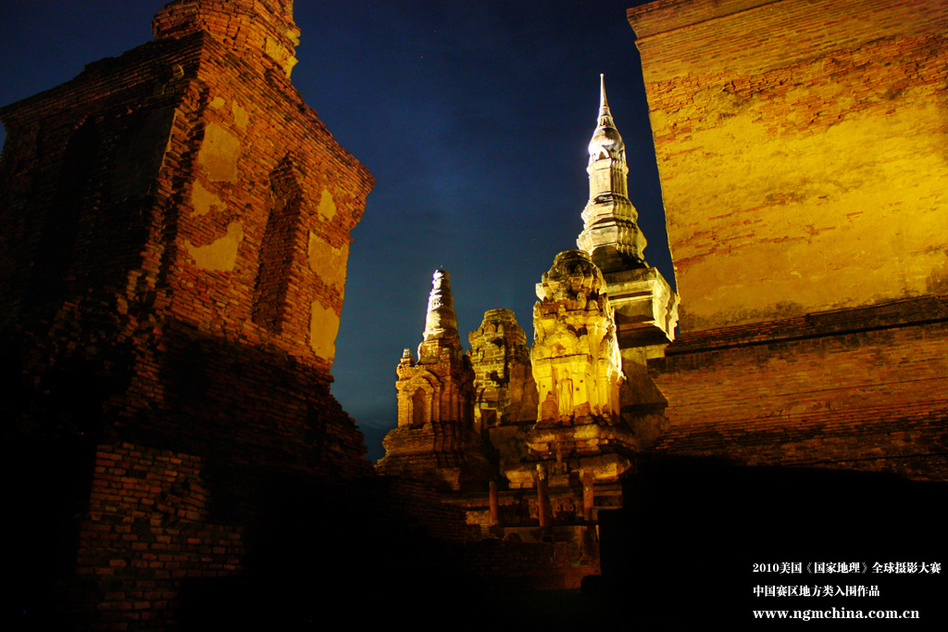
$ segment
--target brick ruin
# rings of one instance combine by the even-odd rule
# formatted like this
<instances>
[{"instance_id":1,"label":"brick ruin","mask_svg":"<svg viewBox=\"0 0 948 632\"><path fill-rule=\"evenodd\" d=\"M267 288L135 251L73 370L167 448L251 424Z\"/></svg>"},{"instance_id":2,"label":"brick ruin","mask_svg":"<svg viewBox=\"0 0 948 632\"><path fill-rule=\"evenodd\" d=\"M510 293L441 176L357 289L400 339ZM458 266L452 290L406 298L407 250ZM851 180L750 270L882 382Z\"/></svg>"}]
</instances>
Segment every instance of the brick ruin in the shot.
<instances>
[{"instance_id":1,"label":"brick ruin","mask_svg":"<svg viewBox=\"0 0 948 632\"><path fill-rule=\"evenodd\" d=\"M945 560L934 512L945 501L948 353L945 218L948 8L941 1L661 0L628 10L642 61L679 295L642 258L645 245L628 192L625 151L603 91L587 167L591 189L576 249L558 254L538 285L531 347L511 310L489 309L463 351L446 272L436 272L417 358L408 349L398 364L398 421L375 473L358 429L328 392L350 239L374 180L337 142L289 82L298 35L289 0L174 1L154 18L155 40L116 58L96 62L67 84L0 109L7 136L0 162L0 367L3 379L4 459L16 509L13 597L43 624L61 629L154 630L300 621L368 586L377 606L366 620L389 623L424 594L412 622L443 626L446 613L501 623L468 583L485 574L505 590L527 581L558 588L598 572L619 591L623 621L669 624L734 604L735 566L761 555L837 558L867 553ZM943 589L943 584L917 584L913 594Z\"/></svg>"},{"instance_id":2,"label":"brick ruin","mask_svg":"<svg viewBox=\"0 0 948 632\"><path fill-rule=\"evenodd\" d=\"M678 299L659 271L644 260L645 239L637 225L638 215L628 196L626 147L613 119L602 77L598 116L588 148L589 199L581 214L585 225L576 242L579 249L560 252L536 288L538 300L533 311L534 339L530 348L512 310L488 309L481 326L468 337L473 348L465 354L461 346L447 272L435 271L418 361L407 348L397 367L398 426L384 438L386 453L376 466L381 473L423 479L440 490L443 500L464 510L475 537L570 543L573 563L591 573L598 572L597 520L600 511L622 506L622 479L632 468L636 456L649 448L660 432L664 400L651 382L646 363L674 338Z\"/></svg>"},{"instance_id":3,"label":"brick ruin","mask_svg":"<svg viewBox=\"0 0 948 632\"><path fill-rule=\"evenodd\" d=\"M666 454L726 456L747 465L798 465L889 472L914 480L947 480L945 419L948 412L946 225L948 172L944 159L948 133L945 127L948 8L941 2L727 2L657 2L628 11L641 55L679 293L682 298L680 335L661 357L649 361L650 372L668 402L669 431L654 449Z\"/></svg>"},{"instance_id":4,"label":"brick ruin","mask_svg":"<svg viewBox=\"0 0 948 632\"><path fill-rule=\"evenodd\" d=\"M443 420L481 433L483 452L495 466L479 492L448 483L441 496L466 510L468 521L486 535L523 537L526 524L545 537L600 542L603 577L641 598L635 619L644 624L692 624L704 607L746 615L747 601L730 595L751 560L766 556L897 556L943 560L946 549L934 508L948 499L948 300L946 278L948 103L948 9L943 2L748 0L660 0L627 11L641 56L681 307L677 337L678 298L641 257L644 243L627 193L622 142L604 100L590 148L590 197L576 251L561 252L538 288L529 371L526 351L498 334L511 328L514 315L491 309L471 339L469 382L475 394L471 413ZM381 470L398 460L419 401L399 389L399 427L390 434ZM682 611L662 586L704 587L696 610ZM439 474L437 443L411 448L427 451L426 476ZM935 595L944 582L914 587L915 595ZM491 352L484 352L484 331L498 331ZM412 358L404 356L398 374L410 375ZM702 569L686 580L674 569ZM622 375L618 394L611 367Z\"/></svg>"},{"instance_id":5,"label":"brick ruin","mask_svg":"<svg viewBox=\"0 0 948 632\"><path fill-rule=\"evenodd\" d=\"M733 586L743 587L747 562L769 556L775 559L945 559L947 551L936 508L948 498L948 288L946 280L948 104L948 6L939 1L662 0L628 10L641 58L681 309L679 334L661 355L647 360L648 372L665 399L666 430L639 461L639 480L628 485L625 514L611 516L614 535L635 533L655 545L651 553L617 541L615 551L628 568L650 569L656 585L670 580L669 559L654 551L676 551L672 562L704 563L709 570L688 580L718 587L697 604L745 617L749 600L734 599ZM886 584L889 599L865 607L922 608L930 626L944 614L938 604L944 580ZM660 607L668 601L639 579L628 582Z\"/></svg>"},{"instance_id":6,"label":"brick ruin","mask_svg":"<svg viewBox=\"0 0 948 632\"><path fill-rule=\"evenodd\" d=\"M160 9L153 22L154 40L119 56L90 64L71 82L0 109L7 137L0 160L0 359L5 472L15 482L11 506L17 507L11 569L17 585L10 591L23 625L58 629L149 630L205 628L263 619L268 625L295 624L326 604L347 597L369 571L378 582L410 565L436 582L446 554L440 543L463 540L463 524L418 486L376 477L360 432L329 392L335 339L343 300L350 232L361 217L374 178L339 145L289 81L298 37L290 0L176 1ZM393 540L377 539L381 524Z\"/></svg>"}]
</instances>

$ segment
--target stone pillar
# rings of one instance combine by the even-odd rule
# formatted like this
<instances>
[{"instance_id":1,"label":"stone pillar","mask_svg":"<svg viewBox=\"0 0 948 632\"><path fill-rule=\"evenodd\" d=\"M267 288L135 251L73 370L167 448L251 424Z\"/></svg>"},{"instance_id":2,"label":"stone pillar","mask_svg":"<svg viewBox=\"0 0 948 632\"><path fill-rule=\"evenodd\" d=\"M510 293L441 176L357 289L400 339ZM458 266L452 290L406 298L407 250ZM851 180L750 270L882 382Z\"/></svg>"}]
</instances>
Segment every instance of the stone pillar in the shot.
<instances>
[{"instance_id":1,"label":"stone pillar","mask_svg":"<svg viewBox=\"0 0 948 632\"><path fill-rule=\"evenodd\" d=\"M489 483L489 504L490 518L489 527L500 526L500 518L499 501L497 481L492 479Z\"/></svg>"},{"instance_id":2,"label":"stone pillar","mask_svg":"<svg viewBox=\"0 0 948 632\"><path fill-rule=\"evenodd\" d=\"M593 480L591 473L583 471L581 477L583 488L583 517L586 522L593 522L594 495Z\"/></svg>"},{"instance_id":3,"label":"stone pillar","mask_svg":"<svg viewBox=\"0 0 948 632\"><path fill-rule=\"evenodd\" d=\"M537 483L538 505L538 514L540 527L545 528L550 526L552 522L552 516L548 488L548 477L544 464L537 464Z\"/></svg>"}]
</instances>

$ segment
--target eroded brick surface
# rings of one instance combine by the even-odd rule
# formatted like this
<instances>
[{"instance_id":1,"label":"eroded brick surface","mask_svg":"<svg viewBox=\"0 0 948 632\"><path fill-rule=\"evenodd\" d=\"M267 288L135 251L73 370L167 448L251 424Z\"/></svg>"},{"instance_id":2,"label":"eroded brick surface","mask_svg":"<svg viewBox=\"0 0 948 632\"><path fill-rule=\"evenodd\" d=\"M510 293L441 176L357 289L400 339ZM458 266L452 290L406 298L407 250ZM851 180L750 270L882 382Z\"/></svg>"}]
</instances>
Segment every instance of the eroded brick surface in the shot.
<instances>
[{"instance_id":1,"label":"eroded brick surface","mask_svg":"<svg viewBox=\"0 0 948 632\"><path fill-rule=\"evenodd\" d=\"M734 2L658 2L630 11L630 20L638 35L677 282L682 302L682 331L793 316L814 311L871 304L882 300L946 292L945 191L948 175L943 158L948 141L944 123L948 69L944 36L948 13L943 2L848 1L844 2Z\"/></svg>"},{"instance_id":2,"label":"eroded brick surface","mask_svg":"<svg viewBox=\"0 0 948 632\"><path fill-rule=\"evenodd\" d=\"M942 2L819 2L732 0L724 2L658 2L628 10L638 37L681 305L681 335L665 349L665 357L649 359L650 374L667 400L668 431L655 446L660 455L729 459L745 465L790 465L893 472L911 479L944 480L948 333L945 329L945 186L948 176L943 158L948 142L944 121L948 64L943 40L948 14Z\"/></svg>"},{"instance_id":3,"label":"eroded brick surface","mask_svg":"<svg viewBox=\"0 0 948 632\"><path fill-rule=\"evenodd\" d=\"M859 319L850 312L755 325L702 332L682 336L663 359L652 360L649 365L669 403L666 413L673 425L655 448L660 453L707 457L726 456L746 465L794 465L894 472L918 480L946 480L948 472L941 454L946 441L948 374L948 334L944 320L934 323L905 322L884 326L880 308L864 308ZM904 301L899 304L910 316L917 301ZM876 326L852 327L854 322Z\"/></svg>"},{"instance_id":4,"label":"eroded brick surface","mask_svg":"<svg viewBox=\"0 0 948 632\"><path fill-rule=\"evenodd\" d=\"M50 474L27 481L23 498L48 498L74 513L62 525L62 548L55 572L36 571L24 584L24 600L63 599L83 625L98 629L165 629L195 605L200 581L242 576L250 560L264 560L272 524L304 524L343 502L325 486L374 475L360 431L329 393L335 337L342 305L350 229L360 220L373 176L339 145L289 82L294 28L288 2L171 2L155 19L156 40L118 57L94 62L73 81L0 110L8 135L0 162L0 216L5 227L0 248L0 337L4 378L13 387L2 403L8 459L13 470L54 442L75 457L49 465ZM59 492L63 480L75 479L81 489ZM43 541L24 527L26 540L42 548ZM290 513L285 504L303 505Z\"/></svg>"}]
</instances>

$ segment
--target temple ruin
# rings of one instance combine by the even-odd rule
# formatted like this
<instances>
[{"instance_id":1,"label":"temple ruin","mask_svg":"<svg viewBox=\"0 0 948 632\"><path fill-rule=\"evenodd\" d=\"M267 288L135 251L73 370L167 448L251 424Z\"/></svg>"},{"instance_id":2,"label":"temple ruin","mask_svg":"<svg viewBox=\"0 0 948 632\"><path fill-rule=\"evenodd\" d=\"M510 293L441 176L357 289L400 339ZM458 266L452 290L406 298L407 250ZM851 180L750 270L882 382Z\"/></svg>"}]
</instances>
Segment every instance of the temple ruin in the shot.
<instances>
[{"instance_id":1,"label":"temple ruin","mask_svg":"<svg viewBox=\"0 0 948 632\"><path fill-rule=\"evenodd\" d=\"M470 334L471 352L463 354L446 271L435 271L418 362L407 348L398 365L398 426L384 438L385 455L376 466L380 472L428 480L442 491L445 501L464 507L470 525L479 525L481 532L537 539L561 537L591 544L585 552L595 558L594 529L599 509L622 506L620 480L631 469L635 456L648 448L662 425L656 411L663 401L647 375L646 361L675 338L678 298L662 275L643 258L646 241L637 225L637 213L628 196L625 144L614 122L601 76L599 112L588 148L589 199L581 214L585 225L576 242L579 249L560 252L535 288L538 300L533 310L534 341L528 350L523 332L510 309L489 309L480 328Z\"/></svg>"},{"instance_id":2,"label":"temple ruin","mask_svg":"<svg viewBox=\"0 0 948 632\"><path fill-rule=\"evenodd\" d=\"M441 497L466 511L467 521L482 537L566 539L601 559L603 576L649 605L635 611L643 626L700 623L702 609L740 618L752 607L732 594L754 556L945 557L945 545L930 507L944 504L948 474L948 343L946 290L946 88L948 9L943 2L744 0L659 0L627 11L641 55L679 297L641 257L646 244L627 190L623 141L613 122L603 89L597 126L589 145L589 197L576 250L561 252L538 286L528 373L525 350L511 355L517 371L495 369L500 352L483 352L482 335L503 312L491 309L471 339L472 387L484 454L495 467L479 490L442 485ZM683 613L662 587L672 584L694 591L695 610ZM402 416L386 445L393 460L410 428ZM914 594L934 596L944 582L933 582ZM500 402L518 410L516 417L495 413ZM683 579L678 566L704 569ZM399 391L399 411L414 405ZM509 375L510 395L495 376ZM514 317L503 315L505 332Z\"/></svg>"},{"instance_id":3,"label":"temple ruin","mask_svg":"<svg viewBox=\"0 0 948 632\"><path fill-rule=\"evenodd\" d=\"M154 42L91 64L70 82L0 109L7 135L0 161L0 366L7 392L0 402L13 509L12 600L39 628L68 630L283 629L322 627L356 588L371 587L373 607L361 617L378 627L403 619L417 629L555 629L556 608L525 608L529 590L599 585L601 593L584 626L615 614L608 629L692 629L712 619L738 621L750 612L749 563L805 560L939 562L947 559L941 512L948 478L948 197L948 45L948 5L938 0L658 0L627 12L640 51L678 292L644 258L646 242L628 192L626 152L601 83L599 109L588 148L589 195L575 249L551 254L551 268L537 271L532 343L510 309L488 309L463 346L447 270L434 273L420 345L396 362L397 424L385 439L386 456L373 468L358 428L329 392L350 239L374 180L335 140L290 82L298 35L291 0L174 0L153 21ZM902 609L944 600L945 575L877 579L884 595L872 604ZM944 619L943 608L929 608L926 623Z\"/></svg>"},{"instance_id":4,"label":"temple ruin","mask_svg":"<svg viewBox=\"0 0 948 632\"><path fill-rule=\"evenodd\" d=\"M290 82L298 34L289 0L175 1L159 10L153 21L154 40L122 55L90 64L73 81L0 109L7 136L0 159L0 240L0 365L5 387L0 409L4 432L4 463L16 479L10 504L18 509L13 535L11 602L34 629L205 629L243 624L295 625L315 603L341 598L368 563L382 578L402 555L427 566L412 538L440 533L423 547L434 556L440 541L458 538L450 512L404 499L414 488L379 484L360 432L329 391L352 229L361 217L374 177L338 143ZM398 550L369 536L381 522L401 542ZM335 567L337 582L328 587L309 572L320 564Z\"/></svg>"}]
</instances>

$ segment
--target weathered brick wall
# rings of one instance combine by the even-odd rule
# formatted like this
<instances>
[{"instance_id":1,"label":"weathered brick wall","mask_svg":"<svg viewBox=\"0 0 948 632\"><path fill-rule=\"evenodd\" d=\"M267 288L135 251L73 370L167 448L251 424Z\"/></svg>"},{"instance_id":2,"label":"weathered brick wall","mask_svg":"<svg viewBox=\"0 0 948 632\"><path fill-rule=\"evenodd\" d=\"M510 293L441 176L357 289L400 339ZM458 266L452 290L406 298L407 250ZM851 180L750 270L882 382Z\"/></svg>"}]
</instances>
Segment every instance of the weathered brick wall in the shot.
<instances>
[{"instance_id":1,"label":"weathered brick wall","mask_svg":"<svg viewBox=\"0 0 948 632\"><path fill-rule=\"evenodd\" d=\"M401 523L413 530L418 530L439 541L458 543L464 542L466 535L465 512L461 509L443 502L441 494L433 487L412 478L384 476L374 486L379 490L374 507L379 511L402 516Z\"/></svg>"},{"instance_id":2,"label":"weathered brick wall","mask_svg":"<svg viewBox=\"0 0 948 632\"><path fill-rule=\"evenodd\" d=\"M835 0L732 0L717 2L664 0L629 10L629 18L638 38L682 312L682 331L778 318L948 290L945 231L948 133L944 124L948 101L947 7L943 1Z\"/></svg>"},{"instance_id":3,"label":"weathered brick wall","mask_svg":"<svg viewBox=\"0 0 948 632\"><path fill-rule=\"evenodd\" d=\"M170 628L197 629L240 622L268 626L297 626L316 619L334 600L351 598L352 591L371 591L376 608L405 601L422 586L432 600L429 615L456 607L461 599L454 589L479 567L466 567L464 512L442 502L433 490L416 481L381 476L335 485L283 479L266 490L270 498L259 505L259 515L237 521L212 506L218 493L206 478L208 468L202 459L188 454L154 450L126 443L98 448L88 509L79 530L76 572L79 582L74 593L74 618L85 629L165 630ZM364 619L381 623L381 612L374 611ZM392 611L394 620L405 620L405 614Z\"/></svg>"},{"instance_id":4,"label":"weathered brick wall","mask_svg":"<svg viewBox=\"0 0 948 632\"><path fill-rule=\"evenodd\" d=\"M182 40L155 42L115 60L100 61L74 82L3 110L10 138L4 149L4 218L9 221L3 271L4 340L13 373L23 373L16 381L87 382L83 398L98 397L81 422L73 411L47 412L48 423L68 426L67 431L102 431L104 409L123 431L146 425L159 425L181 442L179 431L196 433L190 420L175 428L173 410L190 419L196 408L229 424L249 419L247 442L256 443L271 423L301 444L313 443L313 433L329 432L344 452L362 453L361 437L349 420L326 429L324 410L340 412L328 395L329 369L342 301L349 230L358 219L372 178L337 145L287 82L274 78L245 81L252 68L224 52L209 35L197 33ZM265 250L262 246L279 180L290 181L296 211L283 255L282 288L275 317L260 324L252 316ZM63 402L61 392L48 399L30 388L3 405L22 418L34 419ZM297 458L310 460L311 445L300 448ZM282 133L280 143L262 141Z\"/></svg>"},{"instance_id":5,"label":"weathered brick wall","mask_svg":"<svg viewBox=\"0 0 948 632\"><path fill-rule=\"evenodd\" d=\"M948 462L943 451L948 442L948 316L944 302L907 300L885 306L812 315L808 317L685 334L668 349L666 357L650 361L650 367L669 403L666 414L672 426L654 449L661 454L727 458L746 465L799 465L894 472L918 480L948 480Z\"/></svg>"},{"instance_id":6,"label":"weathered brick wall","mask_svg":"<svg viewBox=\"0 0 948 632\"><path fill-rule=\"evenodd\" d=\"M0 160L0 349L0 373L7 388L0 404L4 434L4 459L11 472L30 471L45 442L77 455L64 460L46 459L43 476L25 480L19 498L52 497L61 510L31 513L22 531L24 549L43 549L50 532L56 532L55 564L45 572L32 570L27 555L16 558L30 579L25 600L48 612L62 612L66 585L81 624L112 629L162 629L172 624L224 576L261 578L282 553L273 540L298 543L303 530L355 549L343 522L327 520L354 510L335 487L373 475L361 434L329 392L334 344L343 299L349 232L360 218L373 178L332 137L287 79L289 60L199 29L184 29L118 57L90 64L74 81L0 110L8 135ZM255 15L217 2L206 24L234 31Z\"/></svg>"},{"instance_id":7,"label":"weathered brick wall","mask_svg":"<svg viewBox=\"0 0 948 632\"><path fill-rule=\"evenodd\" d=\"M648 368L667 401L665 433L654 449L667 456L722 457L744 465L797 465L894 472L913 479L945 480L948 470L944 453L948 374L945 300L948 244L945 234L948 131L944 123L948 102L947 5L937 1L662 0L628 10L638 40L664 197L670 242L682 302L681 335Z\"/></svg>"},{"instance_id":8,"label":"weathered brick wall","mask_svg":"<svg viewBox=\"0 0 948 632\"><path fill-rule=\"evenodd\" d=\"M80 529L76 571L84 590L80 592L76 609L92 629L118 629L130 624L139 629L162 629L175 621L173 613L181 606L181 583L196 578L226 577L243 570L245 547L240 526L208 524L207 495L201 476L201 460L191 455L160 451L123 444L118 446L102 446L97 453L87 516Z\"/></svg>"}]
</instances>

